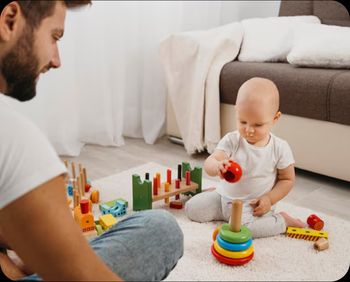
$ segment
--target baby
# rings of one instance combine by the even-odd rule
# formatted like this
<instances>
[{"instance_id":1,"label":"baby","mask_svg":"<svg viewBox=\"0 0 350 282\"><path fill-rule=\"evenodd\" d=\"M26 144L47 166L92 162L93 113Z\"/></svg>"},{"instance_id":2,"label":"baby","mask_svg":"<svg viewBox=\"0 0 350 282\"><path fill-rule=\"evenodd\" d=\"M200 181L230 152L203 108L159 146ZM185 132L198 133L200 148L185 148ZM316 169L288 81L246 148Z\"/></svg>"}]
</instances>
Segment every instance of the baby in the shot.
<instances>
[{"instance_id":1,"label":"baby","mask_svg":"<svg viewBox=\"0 0 350 282\"><path fill-rule=\"evenodd\" d=\"M270 80L256 77L245 82L239 89L236 102L236 113L237 131L231 132L224 136L217 146L214 152L205 161L204 168L208 175L221 177L221 181L216 190L199 194L190 199L186 204L186 213L189 219L199 222L205 222L217 220L229 221L233 199L239 199L243 201L242 223L248 227L255 238L271 236L286 232L287 226L300 227L306 227L303 222L290 216L286 212L274 213L275 204L289 193L293 186L295 178L293 154L287 142L277 137L270 132L273 126L281 116L279 109L279 93L275 84ZM230 159L238 163L242 168L243 173L241 179L235 183L230 183L222 179L221 174L226 172Z\"/></svg>"}]
</instances>

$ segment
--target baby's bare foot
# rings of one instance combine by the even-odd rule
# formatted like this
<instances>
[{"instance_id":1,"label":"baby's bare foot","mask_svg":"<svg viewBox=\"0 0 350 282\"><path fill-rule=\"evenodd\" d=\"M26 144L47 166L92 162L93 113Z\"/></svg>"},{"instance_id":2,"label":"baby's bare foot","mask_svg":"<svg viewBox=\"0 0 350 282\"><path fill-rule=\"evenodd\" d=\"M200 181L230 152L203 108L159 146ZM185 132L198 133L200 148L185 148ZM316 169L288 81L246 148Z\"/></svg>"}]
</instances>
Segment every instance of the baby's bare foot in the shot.
<instances>
[{"instance_id":1,"label":"baby's bare foot","mask_svg":"<svg viewBox=\"0 0 350 282\"><path fill-rule=\"evenodd\" d=\"M302 221L300 219L296 219L290 216L286 213L284 212L280 212L280 213L283 217L285 220L287 228L288 227L293 227L302 228L306 227L306 224Z\"/></svg>"}]
</instances>

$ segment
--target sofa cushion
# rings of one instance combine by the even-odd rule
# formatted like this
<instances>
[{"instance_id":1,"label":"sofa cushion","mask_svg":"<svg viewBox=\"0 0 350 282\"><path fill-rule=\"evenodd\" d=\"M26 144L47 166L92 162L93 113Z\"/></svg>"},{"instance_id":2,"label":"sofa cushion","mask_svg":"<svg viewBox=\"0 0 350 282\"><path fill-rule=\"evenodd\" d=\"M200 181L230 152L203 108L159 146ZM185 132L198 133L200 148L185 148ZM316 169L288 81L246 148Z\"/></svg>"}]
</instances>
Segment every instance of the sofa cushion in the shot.
<instances>
[{"instance_id":1,"label":"sofa cushion","mask_svg":"<svg viewBox=\"0 0 350 282\"><path fill-rule=\"evenodd\" d=\"M333 122L350 125L350 71L341 69L296 68L289 64L285 63L253 63L235 61L225 64L221 72L220 79L220 103L235 104L236 97L239 87L247 80L253 77L262 77L270 79L276 83L280 93L280 110L286 114L314 119Z\"/></svg>"},{"instance_id":2,"label":"sofa cushion","mask_svg":"<svg viewBox=\"0 0 350 282\"><path fill-rule=\"evenodd\" d=\"M299 23L294 28L294 43L287 57L287 61L291 64L297 66L305 66L317 68L345 68L350 69L350 27L343 27L331 25L319 24L311 24Z\"/></svg>"}]
</instances>

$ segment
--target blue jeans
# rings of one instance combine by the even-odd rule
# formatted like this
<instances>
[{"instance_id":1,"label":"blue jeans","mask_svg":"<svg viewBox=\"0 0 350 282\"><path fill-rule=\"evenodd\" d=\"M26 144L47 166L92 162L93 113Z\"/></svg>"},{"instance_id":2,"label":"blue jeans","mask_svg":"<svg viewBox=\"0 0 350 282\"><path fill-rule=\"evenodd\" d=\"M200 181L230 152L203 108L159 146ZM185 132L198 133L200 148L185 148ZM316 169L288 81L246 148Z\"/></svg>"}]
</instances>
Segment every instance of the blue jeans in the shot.
<instances>
[{"instance_id":1,"label":"blue jeans","mask_svg":"<svg viewBox=\"0 0 350 282\"><path fill-rule=\"evenodd\" d=\"M159 281L165 279L170 272L175 266L177 262L183 255L183 234L175 219L170 213L163 210L146 210L148 211L138 212L119 222L106 232L90 241L90 245L94 250L113 271L124 280L129 281ZM20 281L25 281L34 280L38 281L43 280L35 274L21 279Z\"/></svg>"}]
</instances>

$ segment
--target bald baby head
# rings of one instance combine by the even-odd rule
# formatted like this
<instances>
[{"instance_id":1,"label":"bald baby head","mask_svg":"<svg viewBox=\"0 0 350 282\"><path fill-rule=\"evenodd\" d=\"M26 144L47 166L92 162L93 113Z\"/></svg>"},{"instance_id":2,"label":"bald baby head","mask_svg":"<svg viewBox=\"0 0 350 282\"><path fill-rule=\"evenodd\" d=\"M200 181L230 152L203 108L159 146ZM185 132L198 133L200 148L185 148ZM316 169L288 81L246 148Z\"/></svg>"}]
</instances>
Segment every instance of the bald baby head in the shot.
<instances>
[{"instance_id":1,"label":"bald baby head","mask_svg":"<svg viewBox=\"0 0 350 282\"><path fill-rule=\"evenodd\" d=\"M236 103L236 108L248 107L254 110L263 110L272 115L274 115L278 112L279 106L279 93L277 88L275 84L271 80L263 78L255 77L248 80L242 84L238 92Z\"/></svg>"}]
</instances>

